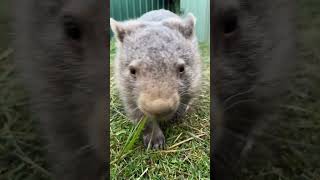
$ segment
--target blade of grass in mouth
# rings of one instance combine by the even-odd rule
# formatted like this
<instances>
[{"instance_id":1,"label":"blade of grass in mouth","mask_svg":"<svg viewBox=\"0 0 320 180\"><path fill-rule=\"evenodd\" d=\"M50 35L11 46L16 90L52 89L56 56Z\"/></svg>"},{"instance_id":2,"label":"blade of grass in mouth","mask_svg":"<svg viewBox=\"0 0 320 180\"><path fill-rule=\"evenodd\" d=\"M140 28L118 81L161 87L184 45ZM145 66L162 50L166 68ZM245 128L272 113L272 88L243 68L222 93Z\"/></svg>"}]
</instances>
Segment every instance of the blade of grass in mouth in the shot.
<instances>
[{"instance_id":1,"label":"blade of grass in mouth","mask_svg":"<svg viewBox=\"0 0 320 180\"><path fill-rule=\"evenodd\" d=\"M144 116L132 130L131 130L124 147L121 152L119 158L121 158L124 154L128 155L130 150L131 151L134 145L138 139L147 121L147 116Z\"/></svg>"}]
</instances>

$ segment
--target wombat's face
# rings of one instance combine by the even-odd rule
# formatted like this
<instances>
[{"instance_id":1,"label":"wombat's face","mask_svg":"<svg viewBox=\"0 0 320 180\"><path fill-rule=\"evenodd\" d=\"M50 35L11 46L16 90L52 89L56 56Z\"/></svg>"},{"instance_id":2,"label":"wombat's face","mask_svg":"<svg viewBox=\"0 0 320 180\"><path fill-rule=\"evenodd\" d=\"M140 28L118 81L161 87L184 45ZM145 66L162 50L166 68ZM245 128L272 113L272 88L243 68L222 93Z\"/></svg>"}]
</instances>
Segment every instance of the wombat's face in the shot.
<instances>
[{"instance_id":1,"label":"wombat's face","mask_svg":"<svg viewBox=\"0 0 320 180\"><path fill-rule=\"evenodd\" d=\"M40 77L37 79L46 78L44 82L36 81L29 82L34 83L42 89L42 84L55 88L47 88L44 93L51 93L57 96L64 96L68 95L76 97L87 97L89 92L91 94L89 99L93 99L92 94L98 94L92 92L99 92L99 94L104 96L105 92L105 85L101 85L105 78L106 65L105 61L107 57L106 52L106 47L107 37L104 24L105 17L102 7L103 3L99 1L73 0L57 1L59 0L34 0L29 3L21 3L22 7L17 9L19 16L17 25L24 29L17 33L17 37L21 42L17 43L19 47L19 51L21 55L19 63L30 72L25 73L31 80L35 76ZM85 93L83 95L74 93ZM25 59L31 59L26 62ZM83 105L88 103L79 103Z\"/></svg>"},{"instance_id":2,"label":"wombat's face","mask_svg":"<svg viewBox=\"0 0 320 180\"><path fill-rule=\"evenodd\" d=\"M226 1L222 0L216 0L214 6L215 8L213 13L214 25L213 33L214 39L214 48L213 59L215 59L215 65L213 71L213 77L218 77L213 79L215 86L219 89L217 93L224 99L248 89L252 82L256 80L261 73L261 69L264 68L263 62L270 58L270 53L266 45L265 31L267 31L267 27L262 26L264 19L260 19L264 11L258 13L256 9L264 9L257 7L263 4L262 2L252 3L240 0L230 0ZM260 16L256 15L260 13Z\"/></svg>"},{"instance_id":3,"label":"wombat's face","mask_svg":"<svg viewBox=\"0 0 320 180\"><path fill-rule=\"evenodd\" d=\"M184 21L177 19L156 23L134 22L120 23L112 20L111 24L117 38L118 48L118 56L116 60L116 72L120 91L123 98L131 109L135 109L142 112L148 116L160 119L166 119L172 116L176 112L178 108L191 93L191 82L194 78L194 74L199 74L195 65L197 57L197 48L194 43L194 20L191 16ZM178 31L178 27L183 27L182 31Z\"/></svg>"},{"instance_id":4,"label":"wombat's face","mask_svg":"<svg viewBox=\"0 0 320 180\"><path fill-rule=\"evenodd\" d=\"M63 122L58 126L66 127L70 124L78 124L82 123L80 127L86 127L86 138L89 136L90 140L90 144L101 151L101 156L105 156L104 150L101 146L105 142L104 137L105 127L100 125L105 122L105 110L106 102L100 102L99 100L104 99L106 86L104 82L107 74L106 69L107 49L106 45L107 39L107 35L104 28L105 18L102 1L70 0L61 1L55 0L34 0L29 2L16 2L17 8L17 20L15 29L19 31L16 36L17 41L16 45L18 50L17 57L17 63L21 68L25 77L27 86L31 92L36 105L42 108L42 119L53 119L51 120L42 120L50 123L57 123ZM58 125L53 126L50 124L46 125L52 129ZM87 141L87 139L80 139L80 135L78 141ZM65 109L66 113L60 109Z\"/></svg>"},{"instance_id":5,"label":"wombat's face","mask_svg":"<svg viewBox=\"0 0 320 180\"><path fill-rule=\"evenodd\" d=\"M288 0L266 1L242 0L214 0L213 22L214 51L213 56L214 62L213 71L213 87L215 88L213 92L217 101L220 111L217 112L217 107L211 111L218 114L216 116L225 118L239 112L246 110L244 107L250 107L250 114L254 113L253 107L258 108L254 103L259 104L261 111L265 112L274 101L281 98L279 93L285 89L287 81L284 75L288 73L288 68L294 64L294 49L293 26L291 16L293 16L291 10L293 2ZM215 120L215 129L225 123L221 118ZM239 115L233 122L228 123L233 125L240 121ZM245 126L241 124L239 127ZM226 129L224 127L219 129Z\"/></svg>"}]
</instances>

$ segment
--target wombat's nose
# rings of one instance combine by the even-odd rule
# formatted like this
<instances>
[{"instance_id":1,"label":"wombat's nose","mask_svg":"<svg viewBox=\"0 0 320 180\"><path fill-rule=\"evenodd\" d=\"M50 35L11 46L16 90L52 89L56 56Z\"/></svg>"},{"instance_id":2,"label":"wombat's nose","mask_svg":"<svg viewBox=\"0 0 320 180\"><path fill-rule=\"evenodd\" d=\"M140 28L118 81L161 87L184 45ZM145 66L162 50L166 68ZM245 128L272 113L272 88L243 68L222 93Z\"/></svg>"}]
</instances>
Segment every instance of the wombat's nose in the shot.
<instances>
[{"instance_id":1,"label":"wombat's nose","mask_svg":"<svg viewBox=\"0 0 320 180\"><path fill-rule=\"evenodd\" d=\"M164 116L169 115L175 111L176 107L175 108L176 104L173 99L157 99L149 101L145 99L140 99L140 105L143 111L147 111L145 112L155 116Z\"/></svg>"}]
</instances>

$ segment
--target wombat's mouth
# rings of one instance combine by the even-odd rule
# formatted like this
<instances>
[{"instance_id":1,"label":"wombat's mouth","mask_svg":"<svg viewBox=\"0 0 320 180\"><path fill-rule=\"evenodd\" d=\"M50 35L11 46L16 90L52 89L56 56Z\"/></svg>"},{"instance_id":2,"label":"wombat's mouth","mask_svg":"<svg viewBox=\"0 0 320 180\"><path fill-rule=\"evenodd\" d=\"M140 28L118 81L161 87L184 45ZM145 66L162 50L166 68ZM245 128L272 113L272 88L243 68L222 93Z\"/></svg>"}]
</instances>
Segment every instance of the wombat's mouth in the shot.
<instances>
[{"instance_id":1,"label":"wombat's mouth","mask_svg":"<svg viewBox=\"0 0 320 180\"><path fill-rule=\"evenodd\" d=\"M167 120L171 118L176 113L174 112L166 114L156 115L157 114L152 114L142 108L139 108L142 113L146 116L150 118L155 119L162 121L163 120Z\"/></svg>"}]
</instances>

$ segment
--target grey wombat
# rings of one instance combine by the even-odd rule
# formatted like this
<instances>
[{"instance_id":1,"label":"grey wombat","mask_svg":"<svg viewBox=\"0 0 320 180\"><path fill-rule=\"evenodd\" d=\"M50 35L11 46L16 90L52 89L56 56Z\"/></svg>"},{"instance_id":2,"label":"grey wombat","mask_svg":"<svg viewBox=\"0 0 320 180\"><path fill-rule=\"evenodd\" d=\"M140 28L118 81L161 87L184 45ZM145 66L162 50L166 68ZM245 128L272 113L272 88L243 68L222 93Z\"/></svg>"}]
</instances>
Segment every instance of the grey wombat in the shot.
<instances>
[{"instance_id":1,"label":"grey wombat","mask_svg":"<svg viewBox=\"0 0 320 180\"><path fill-rule=\"evenodd\" d=\"M158 123L181 117L185 112L194 96L198 93L200 87L201 71L201 63L198 50L197 39L195 35L195 18L190 14L183 19L169 11L162 9L148 12L138 19L124 22L120 22L110 19L111 27L115 35L117 42L117 54L115 64L115 72L118 88L128 116L133 122L137 122L142 118L144 114L150 119L145 127L143 137L144 145L147 146L150 144L151 148L163 148L165 143L165 137Z\"/></svg>"},{"instance_id":2,"label":"grey wombat","mask_svg":"<svg viewBox=\"0 0 320 180\"><path fill-rule=\"evenodd\" d=\"M214 49L212 61L213 97L212 113L213 117L211 120L214 135L212 143L212 174L215 179L234 179L239 171L238 165L240 161L247 153L250 146L251 138L258 127L262 127L262 123L276 118L275 114L278 109L276 105L282 102L283 95L286 91L289 80L290 71L295 63L295 48L293 16L293 2L289 0L280 0L272 1L264 0L260 1L252 0L247 1L243 0L216 0L213 4L213 45Z\"/></svg>"},{"instance_id":3,"label":"grey wombat","mask_svg":"<svg viewBox=\"0 0 320 180\"><path fill-rule=\"evenodd\" d=\"M105 24L106 16L105 1L71 1L49 0L30 0L28 1L15 1L13 5L14 10L15 50L15 60L24 83L31 97L32 109L40 120L41 130L48 142L49 157L53 170L53 179L65 180L98 179L106 172L106 146L107 120L106 111L107 107L106 86L108 71L106 60L107 56L106 40L107 36Z\"/></svg>"}]
</instances>

